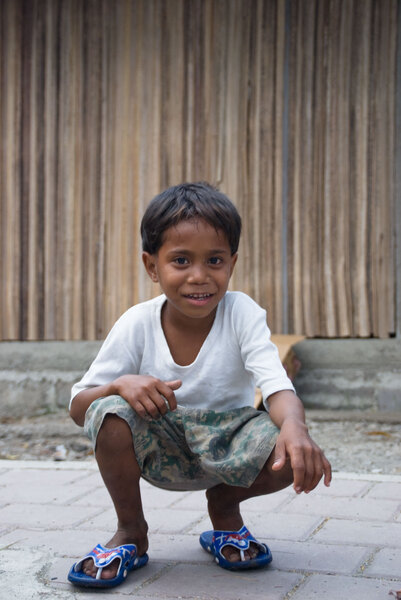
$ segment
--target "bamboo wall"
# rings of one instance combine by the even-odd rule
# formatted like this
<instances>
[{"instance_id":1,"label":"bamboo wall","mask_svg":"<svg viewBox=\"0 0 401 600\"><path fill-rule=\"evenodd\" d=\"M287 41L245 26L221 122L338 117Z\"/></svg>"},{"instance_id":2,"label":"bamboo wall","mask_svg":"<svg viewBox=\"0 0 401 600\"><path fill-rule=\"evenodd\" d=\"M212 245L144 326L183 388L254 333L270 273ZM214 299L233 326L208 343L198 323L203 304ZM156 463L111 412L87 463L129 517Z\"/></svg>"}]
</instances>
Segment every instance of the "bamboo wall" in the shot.
<instances>
[{"instance_id":1,"label":"bamboo wall","mask_svg":"<svg viewBox=\"0 0 401 600\"><path fill-rule=\"evenodd\" d=\"M114 321L130 305L158 293L145 276L140 260L139 222L146 203L163 188L185 180L209 180L233 198L244 218L244 232L233 287L246 291L268 309L269 322L274 332L304 333L310 336L388 336L395 331L394 142L397 0L0 0L0 251L0 339L102 339Z\"/></svg>"}]
</instances>

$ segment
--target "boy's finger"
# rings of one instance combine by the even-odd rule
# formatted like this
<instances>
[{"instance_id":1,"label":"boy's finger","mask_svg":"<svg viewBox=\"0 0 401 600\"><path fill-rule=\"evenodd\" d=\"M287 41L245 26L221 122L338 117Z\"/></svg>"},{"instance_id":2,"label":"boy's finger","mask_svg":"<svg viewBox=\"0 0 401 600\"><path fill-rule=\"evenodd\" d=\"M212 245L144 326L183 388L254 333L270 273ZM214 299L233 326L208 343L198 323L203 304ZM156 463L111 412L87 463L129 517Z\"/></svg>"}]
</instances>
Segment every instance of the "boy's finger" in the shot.
<instances>
[{"instance_id":1,"label":"boy's finger","mask_svg":"<svg viewBox=\"0 0 401 600\"><path fill-rule=\"evenodd\" d=\"M324 456L323 464L324 480L324 484L328 487L329 487L331 482L332 476L331 465L328 460Z\"/></svg>"},{"instance_id":2,"label":"boy's finger","mask_svg":"<svg viewBox=\"0 0 401 600\"><path fill-rule=\"evenodd\" d=\"M131 406L140 417L145 419L149 418L156 419L160 417L160 414L157 407L154 403L150 398L145 396L142 396L135 399Z\"/></svg>"},{"instance_id":3,"label":"boy's finger","mask_svg":"<svg viewBox=\"0 0 401 600\"><path fill-rule=\"evenodd\" d=\"M305 452L304 459L305 468L303 486L303 491L308 492L312 490L314 486L313 484L316 474L316 466L314 462L313 458L309 453Z\"/></svg>"},{"instance_id":4,"label":"boy's finger","mask_svg":"<svg viewBox=\"0 0 401 600\"><path fill-rule=\"evenodd\" d=\"M173 390L176 390L180 388L182 384L182 381L180 380L175 380L171 381L168 381L164 382L165 384Z\"/></svg>"},{"instance_id":5,"label":"boy's finger","mask_svg":"<svg viewBox=\"0 0 401 600\"><path fill-rule=\"evenodd\" d=\"M294 478L293 487L296 493L299 494L303 491L304 487L304 474L305 472L303 467L293 467L293 474Z\"/></svg>"},{"instance_id":6,"label":"boy's finger","mask_svg":"<svg viewBox=\"0 0 401 600\"><path fill-rule=\"evenodd\" d=\"M150 392L145 396L138 398L142 405L146 410L147 414L153 419L157 419L167 412L167 410L164 399L160 395L156 390Z\"/></svg>"},{"instance_id":7,"label":"boy's finger","mask_svg":"<svg viewBox=\"0 0 401 600\"><path fill-rule=\"evenodd\" d=\"M316 463L313 478L310 485L309 485L307 489L305 485L305 492L307 492L311 491L316 488L316 487L319 483L322 477L323 473L323 468L322 463Z\"/></svg>"},{"instance_id":8,"label":"boy's finger","mask_svg":"<svg viewBox=\"0 0 401 600\"><path fill-rule=\"evenodd\" d=\"M304 488L305 468L305 463L302 455L298 451L296 453L290 456L291 464L292 469L294 478L293 487L297 494L302 492Z\"/></svg>"},{"instance_id":9,"label":"boy's finger","mask_svg":"<svg viewBox=\"0 0 401 600\"><path fill-rule=\"evenodd\" d=\"M165 398L156 389L149 392L148 396L148 400L150 400L153 406L150 411L147 407L148 412L150 413L153 418L157 418L163 415L167 412L168 408L166 404ZM146 407L150 406L146 402Z\"/></svg>"},{"instance_id":10,"label":"boy's finger","mask_svg":"<svg viewBox=\"0 0 401 600\"><path fill-rule=\"evenodd\" d=\"M331 477L331 468L330 464L325 457L323 453L321 453L316 457L315 464L315 472L313 480L311 485L308 491L313 490L319 483L323 475L324 477L324 482L327 487L330 483Z\"/></svg>"},{"instance_id":11,"label":"boy's finger","mask_svg":"<svg viewBox=\"0 0 401 600\"><path fill-rule=\"evenodd\" d=\"M274 452L274 458L272 468L274 470L280 470L285 465L286 459L286 455L285 446L279 442L275 445Z\"/></svg>"},{"instance_id":12,"label":"boy's finger","mask_svg":"<svg viewBox=\"0 0 401 600\"><path fill-rule=\"evenodd\" d=\"M176 380L171 382L161 382L158 386L158 391L162 397L164 402L168 404L168 408L171 410L175 410L177 407L177 403L173 389L178 389L181 385L181 380Z\"/></svg>"}]
</instances>

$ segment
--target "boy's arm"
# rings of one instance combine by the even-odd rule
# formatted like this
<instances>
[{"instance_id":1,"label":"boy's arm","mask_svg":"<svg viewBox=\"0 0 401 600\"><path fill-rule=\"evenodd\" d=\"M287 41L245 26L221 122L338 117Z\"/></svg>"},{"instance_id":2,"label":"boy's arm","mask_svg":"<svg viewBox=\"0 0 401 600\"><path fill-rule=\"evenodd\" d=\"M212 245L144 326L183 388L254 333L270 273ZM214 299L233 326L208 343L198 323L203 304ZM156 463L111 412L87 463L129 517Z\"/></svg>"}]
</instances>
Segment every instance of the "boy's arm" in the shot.
<instances>
[{"instance_id":1,"label":"boy's arm","mask_svg":"<svg viewBox=\"0 0 401 600\"><path fill-rule=\"evenodd\" d=\"M149 416L153 418L157 418L166 413L169 409L174 411L177 406L174 391L180 387L182 383L180 380L168 381L164 382L156 378L145 375L132 375L124 375L104 385L88 388L80 392L73 398L70 409L70 415L77 425L82 426L84 425L86 411L93 402L99 398L114 395L118 395L125 399L139 416L144 417Z\"/></svg>"},{"instance_id":2,"label":"boy's arm","mask_svg":"<svg viewBox=\"0 0 401 600\"><path fill-rule=\"evenodd\" d=\"M310 437L305 422L305 415L302 403L293 391L285 390L272 394L268 399L270 418L280 429L274 452L273 470L280 470L284 465L288 456L290 461L294 477L294 488L297 493L308 492L315 488L324 474L324 484L329 487L331 479L331 466L321 450Z\"/></svg>"},{"instance_id":3,"label":"boy's arm","mask_svg":"<svg viewBox=\"0 0 401 600\"><path fill-rule=\"evenodd\" d=\"M114 394L113 387L114 381L101 386L91 387L83 390L76 395L72 400L69 413L71 417L77 425L82 426L84 425L85 418L85 414L90 405L98 398L109 396Z\"/></svg>"}]
</instances>

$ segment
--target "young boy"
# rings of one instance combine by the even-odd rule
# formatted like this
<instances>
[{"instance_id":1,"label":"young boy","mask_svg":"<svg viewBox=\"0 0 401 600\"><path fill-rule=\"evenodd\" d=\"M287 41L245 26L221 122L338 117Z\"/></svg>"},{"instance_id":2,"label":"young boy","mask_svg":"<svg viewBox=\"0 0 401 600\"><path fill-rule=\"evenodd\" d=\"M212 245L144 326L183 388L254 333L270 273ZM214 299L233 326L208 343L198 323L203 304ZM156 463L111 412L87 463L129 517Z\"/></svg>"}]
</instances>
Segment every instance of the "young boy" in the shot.
<instances>
[{"instance_id":1,"label":"young boy","mask_svg":"<svg viewBox=\"0 0 401 600\"><path fill-rule=\"evenodd\" d=\"M155 197L147 208L141 224L144 266L153 282L159 282L163 295L130 308L114 325L95 360L81 381L73 387L70 413L75 422L84 427L94 444L99 468L116 510L118 522L117 531L105 547L99 545L70 569L69 580L78 585L108 587L120 584L130 571L147 563L147 526L142 507L139 483L141 477L161 488L175 490L206 489L207 507L214 530L201 534L200 543L223 568L236 569L264 566L272 560L269 548L255 539L244 525L238 505L246 499L280 490L292 483L296 492L311 492L323 476L326 486L331 482L331 467L323 453L308 435L302 406L271 342L264 311L244 293L226 291L236 262L241 225L237 210L226 196L205 183L176 185ZM267 413L253 409L255 385L261 388Z\"/></svg>"}]
</instances>

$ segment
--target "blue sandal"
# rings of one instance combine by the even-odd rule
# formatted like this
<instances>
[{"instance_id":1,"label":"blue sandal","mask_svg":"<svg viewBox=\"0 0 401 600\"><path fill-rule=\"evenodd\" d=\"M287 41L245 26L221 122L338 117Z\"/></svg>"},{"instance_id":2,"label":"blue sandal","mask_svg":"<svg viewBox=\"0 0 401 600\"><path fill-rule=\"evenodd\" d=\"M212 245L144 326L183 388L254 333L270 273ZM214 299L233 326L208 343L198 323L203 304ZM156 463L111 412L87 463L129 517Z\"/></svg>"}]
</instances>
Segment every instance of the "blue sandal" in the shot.
<instances>
[{"instance_id":1,"label":"blue sandal","mask_svg":"<svg viewBox=\"0 0 401 600\"><path fill-rule=\"evenodd\" d=\"M107 588L114 587L122 583L127 577L129 572L145 565L148 561L147 553L140 557L137 556L137 547L133 544L122 545L111 549L98 544L94 549L72 566L68 575L68 580L74 584L79 586L99 588ZM101 575L103 568L109 565L117 558L120 562L116 576L111 579L102 579ZM98 569L96 578L89 576L82 572L82 563L89 558L93 560L95 565Z\"/></svg>"},{"instance_id":2,"label":"blue sandal","mask_svg":"<svg viewBox=\"0 0 401 600\"><path fill-rule=\"evenodd\" d=\"M226 569L233 570L256 568L262 567L268 564L272 561L272 555L270 550L267 545L256 540L244 525L238 532L228 531L207 531L201 534L199 541L202 547L208 552L214 556L218 565ZM229 561L222 555L222 549L227 546L231 546L239 550L241 560L234 562ZM257 546L259 550L258 555L254 558L245 560L244 551L248 550L251 543Z\"/></svg>"}]
</instances>

